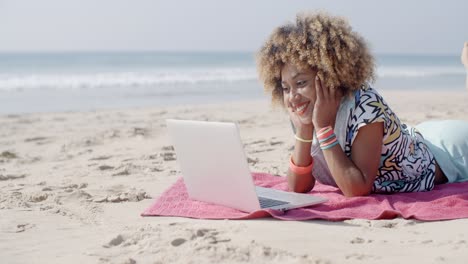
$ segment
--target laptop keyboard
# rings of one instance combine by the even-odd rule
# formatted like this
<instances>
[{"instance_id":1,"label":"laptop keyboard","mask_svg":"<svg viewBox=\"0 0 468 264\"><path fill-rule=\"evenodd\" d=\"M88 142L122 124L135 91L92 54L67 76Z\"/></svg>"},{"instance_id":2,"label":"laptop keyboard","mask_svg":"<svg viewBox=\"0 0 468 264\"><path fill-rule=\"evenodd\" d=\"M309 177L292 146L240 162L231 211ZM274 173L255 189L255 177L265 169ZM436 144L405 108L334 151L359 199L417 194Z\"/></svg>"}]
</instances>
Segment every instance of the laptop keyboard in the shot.
<instances>
[{"instance_id":1,"label":"laptop keyboard","mask_svg":"<svg viewBox=\"0 0 468 264\"><path fill-rule=\"evenodd\" d=\"M268 198L262 197L258 197L259 199L261 209L262 208L268 208L281 205L288 204L290 203L288 202L282 201Z\"/></svg>"}]
</instances>

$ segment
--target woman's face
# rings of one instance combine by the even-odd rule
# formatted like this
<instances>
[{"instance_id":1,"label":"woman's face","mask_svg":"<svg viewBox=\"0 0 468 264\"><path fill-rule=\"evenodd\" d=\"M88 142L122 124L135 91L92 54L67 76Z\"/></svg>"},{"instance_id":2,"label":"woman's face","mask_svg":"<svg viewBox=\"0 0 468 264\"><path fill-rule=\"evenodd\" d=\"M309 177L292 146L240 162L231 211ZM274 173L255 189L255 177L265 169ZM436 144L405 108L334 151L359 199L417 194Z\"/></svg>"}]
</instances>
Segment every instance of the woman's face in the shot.
<instances>
[{"instance_id":1,"label":"woman's face","mask_svg":"<svg viewBox=\"0 0 468 264\"><path fill-rule=\"evenodd\" d=\"M315 79L317 72L311 69L300 69L291 64L285 64L281 71L281 83L283 90L283 102L286 107L291 109L294 112L301 117L310 116L312 115L312 111L316 100Z\"/></svg>"}]
</instances>

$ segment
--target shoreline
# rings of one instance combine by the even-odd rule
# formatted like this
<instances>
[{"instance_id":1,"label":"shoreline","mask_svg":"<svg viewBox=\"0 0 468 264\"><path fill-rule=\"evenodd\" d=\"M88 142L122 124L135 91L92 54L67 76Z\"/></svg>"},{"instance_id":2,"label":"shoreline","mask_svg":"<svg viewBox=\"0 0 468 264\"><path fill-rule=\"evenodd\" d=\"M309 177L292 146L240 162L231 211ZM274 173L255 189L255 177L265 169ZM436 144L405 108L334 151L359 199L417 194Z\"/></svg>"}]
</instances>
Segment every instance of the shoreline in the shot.
<instances>
[{"instance_id":1,"label":"shoreline","mask_svg":"<svg viewBox=\"0 0 468 264\"><path fill-rule=\"evenodd\" d=\"M48 93L35 92L26 96L26 98L19 99L23 95L19 93L13 96L9 95L3 98L0 91L0 101L4 101L0 109L0 116L11 115L19 115L42 114L86 112L107 111L131 111L141 109L172 108L172 107L214 105L228 103L239 103L251 101L270 101L270 96L260 87L255 87L256 84L250 84L247 89L252 89L249 93L245 88L238 94L234 94L232 90L222 96L218 95L210 96L202 94L196 96L190 95L181 99L176 98L181 96L158 97L154 95L143 96L142 94L136 94L127 98L116 96L114 100L103 92L94 95L90 94L80 95L81 97L71 96L80 91L75 91L65 96L61 96L53 93L49 94ZM466 89L460 88L454 89L453 87L443 91L437 90L432 88L394 89L383 89L375 88L379 93L391 95L404 93L414 97L424 96L426 97L431 94L438 95L445 97L451 95L458 94L462 96L466 93ZM60 103L49 103L48 95L52 96L53 100L60 99ZM27 110L18 111L19 108Z\"/></svg>"}]
</instances>

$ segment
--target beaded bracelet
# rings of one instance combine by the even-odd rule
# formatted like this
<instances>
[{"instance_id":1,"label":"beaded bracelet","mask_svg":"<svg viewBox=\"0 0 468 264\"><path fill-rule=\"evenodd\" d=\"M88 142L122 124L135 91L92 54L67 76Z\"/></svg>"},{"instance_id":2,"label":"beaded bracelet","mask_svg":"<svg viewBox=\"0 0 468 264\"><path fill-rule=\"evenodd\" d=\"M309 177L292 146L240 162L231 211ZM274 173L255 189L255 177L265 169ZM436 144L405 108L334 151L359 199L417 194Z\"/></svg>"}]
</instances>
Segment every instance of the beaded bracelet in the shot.
<instances>
[{"instance_id":1,"label":"beaded bracelet","mask_svg":"<svg viewBox=\"0 0 468 264\"><path fill-rule=\"evenodd\" d=\"M321 129L317 132L317 138L319 142L320 146L321 149L324 150L329 149L339 144L339 143L334 132L332 126L328 126Z\"/></svg>"},{"instance_id":2,"label":"beaded bracelet","mask_svg":"<svg viewBox=\"0 0 468 264\"><path fill-rule=\"evenodd\" d=\"M334 141L333 139L333 141L326 144L320 145L320 148L323 150L329 149L339 144L338 139L337 141L336 136Z\"/></svg>"},{"instance_id":3,"label":"beaded bracelet","mask_svg":"<svg viewBox=\"0 0 468 264\"><path fill-rule=\"evenodd\" d=\"M317 132L317 138L319 138L319 139L327 137L333 134L334 134L334 132L331 126L326 126L328 127L325 127L321 129Z\"/></svg>"},{"instance_id":4,"label":"beaded bracelet","mask_svg":"<svg viewBox=\"0 0 468 264\"><path fill-rule=\"evenodd\" d=\"M293 173L298 174L307 174L311 172L313 167L314 161L314 160L311 156L311 164L305 167L295 165L293 161L292 155L291 154L290 161L290 169Z\"/></svg>"}]
</instances>

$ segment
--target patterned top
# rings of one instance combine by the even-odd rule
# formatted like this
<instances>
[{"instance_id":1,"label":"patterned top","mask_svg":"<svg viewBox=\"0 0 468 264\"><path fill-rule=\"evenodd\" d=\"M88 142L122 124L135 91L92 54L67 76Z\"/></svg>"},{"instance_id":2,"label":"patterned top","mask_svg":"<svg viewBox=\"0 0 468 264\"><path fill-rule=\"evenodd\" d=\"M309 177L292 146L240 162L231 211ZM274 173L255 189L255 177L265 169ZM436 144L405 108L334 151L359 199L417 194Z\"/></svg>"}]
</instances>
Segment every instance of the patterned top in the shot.
<instances>
[{"instance_id":1,"label":"patterned top","mask_svg":"<svg viewBox=\"0 0 468 264\"><path fill-rule=\"evenodd\" d=\"M372 123L379 122L383 122L384 128L383 144L380 163L376 178L374 182L372 191L378 193L410 192L427 191L433 189L435 176L435 158L426 145L422 136L417 130L402 123L377 91L371 88L365 89L361 89L355 92L354 97L355 106L350 108L346 130L345 143L343 148L346 155L350 157L353 143L358 133L359 128Z\"/></svg>"}]
</instances>

